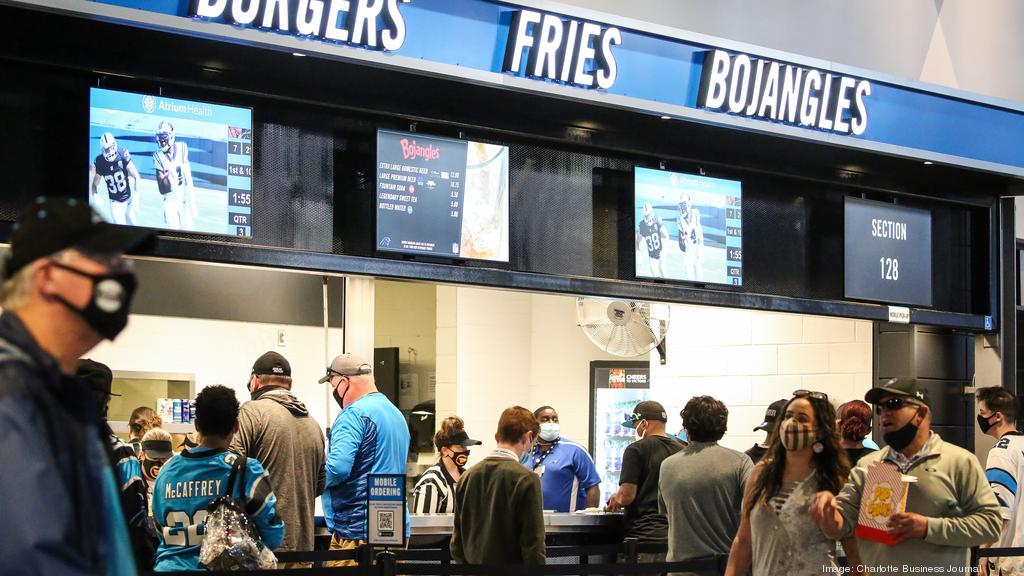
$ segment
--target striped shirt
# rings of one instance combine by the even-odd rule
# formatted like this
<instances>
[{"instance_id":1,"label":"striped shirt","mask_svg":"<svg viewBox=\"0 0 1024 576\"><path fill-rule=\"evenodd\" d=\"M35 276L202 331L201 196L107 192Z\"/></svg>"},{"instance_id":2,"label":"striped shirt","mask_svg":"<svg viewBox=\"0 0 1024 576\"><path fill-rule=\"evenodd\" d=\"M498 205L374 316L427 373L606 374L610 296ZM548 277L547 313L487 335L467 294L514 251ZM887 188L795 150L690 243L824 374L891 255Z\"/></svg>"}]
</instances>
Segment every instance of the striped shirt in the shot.
<instances>
[{"instance_id":1,"label":"striped shirt","mask_svg":"<svg viewBox=\"0 0 1024 576\"><path fill-rule=\"evenodd\" d=\"M780 492L771 498L770 502L776 513L780 513L782 509L794 491L800 483L800 481L785 481L780 487Z\"/></svg>"},{"instance_id":2,"label":"striped shirt","mask_svg":"<svg viewBox=\"0 0 1024 576\"><path fill-rule=\"evenodd\" d=\"M440 461L424 472L414 487L411 514L441 514L454 513L455 504L454 499L455 481Z\"/></svg>"}]
</instances>

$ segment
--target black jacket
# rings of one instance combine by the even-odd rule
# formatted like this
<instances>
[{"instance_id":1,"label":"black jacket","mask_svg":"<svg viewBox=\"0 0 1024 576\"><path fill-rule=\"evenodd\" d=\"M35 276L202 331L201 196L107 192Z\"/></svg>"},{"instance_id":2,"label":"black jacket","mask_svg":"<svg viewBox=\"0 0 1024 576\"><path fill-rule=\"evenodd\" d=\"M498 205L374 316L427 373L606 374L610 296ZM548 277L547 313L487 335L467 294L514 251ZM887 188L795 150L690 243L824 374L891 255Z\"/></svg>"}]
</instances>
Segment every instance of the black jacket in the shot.
<instances>
[{"instance_id":1,"label":"black jacket","mask_svg":"<svg viewBox=\"0 0 1024 576\"><path fill-rule=\"evenodd\" d=\"M0 558L8 559L0 567L0 573L39 574L103 574L107 563L108 547L104 539L105 527L102 486L102 475L109 467L93 397L82 382L62 374L55 359L40 348L18 317L5 311L0 317L0 452L5 460L0 479L3 516L0 526Z\"/></svg>"}]
</instances>

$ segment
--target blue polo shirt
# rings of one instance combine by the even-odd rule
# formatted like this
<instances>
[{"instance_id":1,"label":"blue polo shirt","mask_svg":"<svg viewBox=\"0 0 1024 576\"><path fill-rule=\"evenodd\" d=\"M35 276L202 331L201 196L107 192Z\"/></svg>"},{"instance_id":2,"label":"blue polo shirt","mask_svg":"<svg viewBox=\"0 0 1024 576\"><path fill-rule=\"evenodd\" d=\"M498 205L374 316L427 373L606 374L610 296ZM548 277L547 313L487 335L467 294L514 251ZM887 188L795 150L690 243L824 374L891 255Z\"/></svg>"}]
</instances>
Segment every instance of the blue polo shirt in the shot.
<instances>
[{"instance_id":1,"label":"blue polo shirt","mask_svg":"<svg viewBox=\"0 0 1024 576\"><path fill-rule=\"evenodd\" d=\"M543 509L559 512L567 512L586 509L586 489L599 484L601 480L594 463L586 449L582 445L562 437L556 443L545 458L537 445L529 456L526 465L540 475L543 494ZM575 496L575 507L571 504Z\"/></svg>"}]
</instances>

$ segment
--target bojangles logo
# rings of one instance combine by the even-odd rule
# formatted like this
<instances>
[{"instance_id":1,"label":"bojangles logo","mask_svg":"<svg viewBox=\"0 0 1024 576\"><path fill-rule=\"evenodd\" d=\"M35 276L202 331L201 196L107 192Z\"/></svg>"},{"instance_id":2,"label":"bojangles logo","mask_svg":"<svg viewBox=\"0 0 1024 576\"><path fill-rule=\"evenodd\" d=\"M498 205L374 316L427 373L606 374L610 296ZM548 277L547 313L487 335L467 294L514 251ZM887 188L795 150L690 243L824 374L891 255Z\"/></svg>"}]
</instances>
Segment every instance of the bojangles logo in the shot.
<instances>
[{"instance_id":1,"label":"bojangles logo","mask_svg":"<svg viewBox=\"0 0 1024 576\"><path fill-rule=\"evenodd\" d=\"M416 141L403 138L400 142L402 149L403 158L406 160L418 158L418 157L428 161L435 160L440 158L440 149L432 144L425 146L418 145Z\"/></svg>"}]
</instances>

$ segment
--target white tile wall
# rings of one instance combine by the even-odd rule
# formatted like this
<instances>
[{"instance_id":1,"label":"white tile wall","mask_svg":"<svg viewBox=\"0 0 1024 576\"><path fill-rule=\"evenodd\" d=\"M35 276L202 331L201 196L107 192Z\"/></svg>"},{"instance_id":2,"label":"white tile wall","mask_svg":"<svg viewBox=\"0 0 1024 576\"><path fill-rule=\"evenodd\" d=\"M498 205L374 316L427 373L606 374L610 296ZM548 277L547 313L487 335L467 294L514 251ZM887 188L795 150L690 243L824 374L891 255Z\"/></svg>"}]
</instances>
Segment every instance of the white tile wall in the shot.
<instances>
[{"instance_id":1,"label":"white tile wall","mask_svg":"<svg viewBox=\"0 0 1024 576\"><path fill-rule=\"evenodd\" d=\"M653 397L664 404L670 416L669 429L681 426L679 411L692 396L706 394L722 400L730 409L729 428L722 444L743 451L764 438L751 429L761 422L768 404L778 399L789 397L794 390L804 388L825 392L840 402L863 395L872 383L871 322L788 314L673 306L667 365L657 366L657 353L651 353ZM706 329L711 335L706 339L701 337ZM749 334L736 333L748 329Z\"/></svg>"},{"instance_id":2,"label":"white tile wall","mask_svg":"<svg viewBox=\"0 0 1024 576\"><path fill-rule=\"evenodd\" d=\"M675 431L682 425L679 413L687 399L706 393L724 401L730 408L729 429L722 444L743 451L764 437L751 429L761 422L767 405L801 388L820 390L841 401L860 396L871 386L871 322L691 306L673 306L668 342L668 364L660 366L656 352L651 352L652 396L664 404L669 414L669 429ZM438 304L438 353L452 350L448 360L438 359L439 414L449 410L465 418L469 432L486 444L473 452L473 461L487 453L494 444L492 439L500 411L516 403L531 409L549 403L559 410L564 436L586 442L589 426L589 361L611 358L589 342L576 325L575 300L569 297L519 294L468 288L439 288L439 300L448 297L450 304ZM457 378L445 392L455 390L454 410L442 397L442 379L454 368ZM444 328L441 314L453 315L458 316L451 329Z\"/></svg>"}]
</instances>

